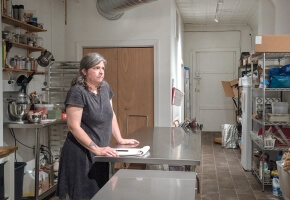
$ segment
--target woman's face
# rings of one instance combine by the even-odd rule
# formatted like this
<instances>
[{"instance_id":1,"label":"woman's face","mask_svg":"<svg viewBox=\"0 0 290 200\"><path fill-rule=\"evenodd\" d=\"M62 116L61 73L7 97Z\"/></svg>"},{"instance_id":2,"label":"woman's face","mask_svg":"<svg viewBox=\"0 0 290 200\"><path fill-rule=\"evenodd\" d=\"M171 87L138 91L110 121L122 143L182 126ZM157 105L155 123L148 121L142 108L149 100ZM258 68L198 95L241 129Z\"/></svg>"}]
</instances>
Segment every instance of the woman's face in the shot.
<instances>
[{"instance_id":1,"label":"woman's face","mask_svg":"<svg viewBox=\"0 0 290 200\"><path fill-rule=\"evenodd\" d=\"M87 84L88 83L96 86L103 81L104 77L104 74L105 66L102 60L100 63L94 66L86 71L84 69L83 73L86 77Z\"/></svg>"}]
</instances>

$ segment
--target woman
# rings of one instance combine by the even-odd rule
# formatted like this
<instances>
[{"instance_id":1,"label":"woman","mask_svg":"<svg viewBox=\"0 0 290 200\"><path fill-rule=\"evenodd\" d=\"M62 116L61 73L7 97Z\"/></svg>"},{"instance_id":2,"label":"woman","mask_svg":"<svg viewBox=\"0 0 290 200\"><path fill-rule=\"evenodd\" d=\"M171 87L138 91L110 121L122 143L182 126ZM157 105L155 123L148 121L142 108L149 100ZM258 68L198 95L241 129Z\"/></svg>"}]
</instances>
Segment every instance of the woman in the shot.
<instances>
[{"instance_id":1,"label":"woman","mask_svg":"<svg viewBox=\"0 0 290 200\"><path fill-rule=\"evenodd\" d=\"M109 85L104 79L104 73L106 61L102 56L97 53L90 53L83 57L80 63L79 75L72 82L70 90L68 91L65 103L67 118L67 123L69 131L61 153L58 179L57 194L60 199L65 199L68 194L70 200L84 200L91 199L97 192L109 179L109 167L108 163L99 162L93 163L93 156L98 155L115 157L119 155L114 149L109 147L109 145L112 133L119 144L129 144L138 145L139 141L132 139L122 139L116 117L112 108L112 101L113 93Z\"/></svg>"}]
</instances>

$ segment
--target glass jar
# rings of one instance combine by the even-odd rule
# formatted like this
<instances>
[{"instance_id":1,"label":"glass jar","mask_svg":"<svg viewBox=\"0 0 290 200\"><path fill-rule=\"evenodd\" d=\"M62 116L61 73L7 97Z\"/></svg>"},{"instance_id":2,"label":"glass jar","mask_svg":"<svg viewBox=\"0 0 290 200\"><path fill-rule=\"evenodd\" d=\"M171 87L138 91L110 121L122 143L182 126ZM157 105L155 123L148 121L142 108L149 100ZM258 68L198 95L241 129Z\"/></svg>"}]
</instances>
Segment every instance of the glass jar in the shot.
<instances>
[{"instance_id":1,"label":"glass jar","mask_svg":"<svg viewBox=\"0 0 290 200\"><path fill-rule=\"evenodd\" d=\"M34 46L38 47L42 47L43 45L43 38L41 37L36 37L36 45Z\"/></svg>"}]
</instances>

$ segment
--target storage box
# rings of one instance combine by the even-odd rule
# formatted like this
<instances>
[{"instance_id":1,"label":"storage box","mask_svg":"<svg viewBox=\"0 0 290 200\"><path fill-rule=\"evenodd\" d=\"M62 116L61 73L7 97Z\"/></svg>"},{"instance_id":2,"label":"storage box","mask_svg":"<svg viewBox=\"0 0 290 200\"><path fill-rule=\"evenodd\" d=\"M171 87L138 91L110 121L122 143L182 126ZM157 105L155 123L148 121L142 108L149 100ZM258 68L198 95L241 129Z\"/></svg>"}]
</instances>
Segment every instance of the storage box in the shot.
<instances>
[{"instance_id":1,"label":"storage box","mask_svg":"<svg viewBox=\"0 0 290 200\"><path fill-rule=\"evenodd\" d=\"M272 102L272 114L288 114L288 102Z\"/></svg>"},{"instance_id":2,"label":"storage box","mask_svg":"<svg viewBox=\"0 0 290 200\"><path fill-rule=\"evenodd\" d=\"M283 161L277 161L276 164L277 162L278 175L279 173L280 190L282 191L282 195L285 200L290 200L290 192L289 188L290 182L290 173L285 171L282 166Z\"/></svg>"},{"instance_id":3,"label":"storage box","mask_svg":"<svg viewBox=\"0 0 290 200\"><path fill-rule=\"evenodd\" d=\"M256 36L255 41L255 53L270 52L290 52L290 35L259 35L261 36Z\"/></svg>"},{"instance_id":4,"label":"storage box","mask_svg":"<svg viewBox=\"0 0 290 200\"><path fill-rule=\"evenodd\" d=\"M238 90L237 85L238 87L238 80L240 79L237 79L239 78L235 79L231 81L222 81L222 83L224 91L226 97L237 97L238 95Z\"/></svg>"}]
</instances>

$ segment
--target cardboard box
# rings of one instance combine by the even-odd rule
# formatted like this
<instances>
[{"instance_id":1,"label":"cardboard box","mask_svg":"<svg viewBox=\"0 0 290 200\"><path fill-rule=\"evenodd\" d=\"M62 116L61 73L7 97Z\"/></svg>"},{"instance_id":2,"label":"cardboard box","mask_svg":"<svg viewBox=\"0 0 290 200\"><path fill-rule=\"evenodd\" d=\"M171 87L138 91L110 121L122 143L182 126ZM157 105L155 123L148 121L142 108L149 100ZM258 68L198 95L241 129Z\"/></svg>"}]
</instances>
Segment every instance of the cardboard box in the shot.
<instances>
[{"instance_id":1,"label":"cardboard box","mask_svg":"<svg viewBox=\"0 0 290 200\"><path fill-rule=\"evenodd\" d=\"M231 81L222 81L223 89L224 87L224 92L226 97L238 97L238 87L237 89L238 83L238 79L238 78Z\"/></svg>"},{"instance_id":2,"label":"cardboard box","mask_svg":"<svg viewBox=\"0 0 290 200\"><path fill-rule=\"evenodd\" d=\"M290 52L290 35L259 35L261 36L256 36L255 41L255 53L270 52L277 53Z\"/></svg>"}]
</instances>

